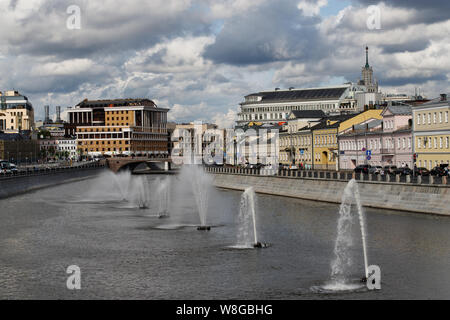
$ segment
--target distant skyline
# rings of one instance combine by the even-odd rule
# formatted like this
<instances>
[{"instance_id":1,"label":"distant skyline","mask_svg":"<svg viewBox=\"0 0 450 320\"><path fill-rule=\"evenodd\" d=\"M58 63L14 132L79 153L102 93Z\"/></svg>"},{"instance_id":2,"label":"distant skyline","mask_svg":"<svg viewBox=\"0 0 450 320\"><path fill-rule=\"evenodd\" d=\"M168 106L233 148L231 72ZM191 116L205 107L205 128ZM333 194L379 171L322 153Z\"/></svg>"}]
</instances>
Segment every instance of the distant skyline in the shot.
<instances>
[{"instance_id":1,"label":"distant skyline","mask_svg":"<svg viewBox=\"0 0 450 320\"><path fill-rule=\"evenodd\" d=\"M276 88L298 88L340 84L360 79L361 68L365 63L364 47L369 45L371 66L383 92L413 94L415 87L430 98L449 91L450 67L450 36L449 1L400 0L383 2L368 0L286 0L282 1L264 0L131 0L126 2L115 0L94 1L82 0L0 0L0 91L17 90L29 98L35 109L36 119L44 119L44 105L68 107L76 104L85 98L92 99L144 97L152 99L161 107L170 108L169 119L181 122L200 120L216 123L223 127L233 125L238 109L238 105L246 94ZM65 25L70 15L65 11L72 5L80 7L81 29L69 30ZM376 4L380 10L381 28L370 30L367 25L368 16L367 7Z\"/></svg>"}]
</instances>

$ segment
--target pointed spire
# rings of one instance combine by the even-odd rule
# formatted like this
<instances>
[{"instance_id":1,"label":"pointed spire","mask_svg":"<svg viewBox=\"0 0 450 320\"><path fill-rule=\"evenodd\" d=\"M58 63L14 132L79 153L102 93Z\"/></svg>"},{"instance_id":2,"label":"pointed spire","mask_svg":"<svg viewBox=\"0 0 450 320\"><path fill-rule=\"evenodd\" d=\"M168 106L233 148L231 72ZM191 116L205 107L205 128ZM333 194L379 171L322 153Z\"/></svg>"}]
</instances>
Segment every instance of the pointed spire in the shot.
<instances>
[{"instance_id":1,"label":"pointed spire","mask_svg":"<svg viewBox=\"0 0 450 320\"><path fill-rule=\"evenodd\" d=\"M366 46L366 63L365 68L369 69L367 68L369 68L368 55L368 46Z\"/></svg>"}]
</instances>

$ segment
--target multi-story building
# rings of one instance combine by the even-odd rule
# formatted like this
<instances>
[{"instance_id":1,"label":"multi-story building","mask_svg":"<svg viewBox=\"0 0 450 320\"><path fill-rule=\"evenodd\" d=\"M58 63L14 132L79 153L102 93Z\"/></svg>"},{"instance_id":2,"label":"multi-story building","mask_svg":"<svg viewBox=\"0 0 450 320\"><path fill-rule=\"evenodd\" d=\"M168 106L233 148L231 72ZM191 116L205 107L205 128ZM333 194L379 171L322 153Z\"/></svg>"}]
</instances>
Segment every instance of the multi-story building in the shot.
<instances>
[{"instance_id":1,"label":"multi-story building","mask_svg":"<svg viewBox=\"0 0 450 320\"><path fill-rule=\"evenodd\" d=\"M77 143L76 139L66 138L60 138L56 140L56 151L60 157L66 158L69 159L77 159L78 155L77 150Z\"/></svg>"},{"instance_id":2,"label":"multi-story building","mask_svg":"<svg viewBox=\"0 0 450 320\"><path fill-rule=\"evenodd\" d=\"M245 101L240 104L241 111L238 115L237 125L240 126L253 121L270 124L286 121L290 113L297 110L321 110L328 114L336 114L342 111L355 112L357 104L354 96L356 92L363 92L364 88L351 84L347 84L341 86L301 89L266 91L252 94L245 97Z\"/></svg>"},{"instance_id":3,"label":"multi-story building","mask_svg":"<svg viewBox=\"0 0 450 320\"><path fill-rule=\"evenodd\" d=\"M411 106L389 106L382 111L382 120L373 120L362 125L355 126L339 135L339 155L340 169L350 170L354 169L357 165L368 164L374 166L381 166L394 165L398 167L407 166L411 168L413 165L411 122Z\"/></svg>"},{"instance_id":4,"label":"multi-story building","mask_svg":"<svg viewBox=\"0 0 450 320\"><path fill-rule=\"evenodd\" d=\"M172 157L175 163L181 164L182 163L194 163L201 164L206 146L214 142L219 134L223 138L223 130L218 132L218 125L199 122L193 122L189 123L176 124L171 139L173 144ZM208 132L208 137L204 134Z\"/></svg>"},{"instance_id":5,"label":"multi-story building","mask_svg":"<svg viewBox=\"0 0 450 320\"><path fill-rule=\"evenodd\" d=\"M299 130L301 129L310 127L311 124L317 124L322 119L326 117L325 113L321 110L312 110L296 111L298 110L290 112L292 113L288 116L287 123L282 128L279 133L280 145L280 163L284 165L294 165L300 163L300 160L305 158L305 150L307 153L307 141L305 137L305 130Z\"/></svg>"},{"instance_id":6,"label":"multi-story building","mask_svg":"<svg viewBox=\"0 0 450 320\"><path fill-rule=\"evenodd\" d=\"M14 133L10 134L0 133L0 159L15 163L20 163L35 162L40 157L39 146L36 140L30 139L30 137L22 134L16 134Z\"/></svg>"},{"instance_id":7,"label":"multi-story building","mask_svg":"<svg viewBox=\"0 0 450 320\"><path fill-rule=\"evenodd\" d=\"M338 160L339 158L338 135L347 131L355 125L368 123L376 119L381 119L381 114L383 110L377 110L373 109L357 114L351 114L327 117L315 123L309 123L306 127L299 129L297 133L293 134L293 146L291 144L289 135L283 139L280 144L281 164L301 164L299 165L306 168L329 170L337 170L339 166ZM292 157L289 156L289 149L295 149L295 162L292 163Z\"/></svg>"},{"instance_id":8,"label":"multi-story building","mask_svg":"<svg viewBox=\"0 0 450 320\"><path fill-rule=\"evenodd\" d=\"M240 103L240 111L236 125L241 126L253 122L258 122L271 124L275 124L279 122L286 121L289 115L292 111L307 110L321 110L327 114L336 115L344 113L357 113L374 107L382 100L382 96L378 91L378 84L375 80L373 74L373 70L368 61L368 49L366 46L366 64L362 69L362 78L357 84L349 83L338 86L300 89L296 89L292 87L287 90L281 90L277 88L271 91L264 91L248 95L244 97L244 102Z\"/></svg>"},{"instance_id":9,"label":"multi-story building","mask_svg":"<svg viewBox=\"0 0 450 320\"><path fill-rule=\"evenodd\" d=\"M0 91L0 131L7 133L18 133L21 131L31 131L34 127L34 112L33 107L26 96L21 95L18 91L6 91L3 95Z\"/></svg>"},{"instance_id":10,"label":"multi-story building","mask_svg":"<svg viewBox=\"0 0 450 320\"><path fill-rule=\"evenodd\" d=\"M270 165L274 168L278 166L279 162L279 133L282 126L276 125L269 125L254 125L238 127L235 128L234 136L229 138L228 152L227 152L229 163L244 165L251 164L259 164Z\"/></svg>"},{"instance_id":11,"label":"multi-story building","mask_svg":"<svg viewBox=\"0 0 450 320\"><path fill-rule=\"evenodd\" d=\"M84 100L74 107L68 110L68 122L65 126L66 136L76 135L77 143L77 148L81 156L113 155L120 154L126 155L135 154L149 155L161 157L168 157L167 113L168 109L160 108L152 101L148 99L117 99L115 100Z\"/></svg>"},{"instance_id":12,"label":"multi-story building","mask_svg":"<svg viewBox=\"0 0 450 320\"><path fill-rule=\"evenodd\" d=\"M442 94L440 98L436 99L413 108L413 129L414 151L417 155L416 164L419 167L424 167L431 169L436 166L450 162L450 148L449 144L450 134L450 125L449 121L450 103L446 94Z\"/></svg>"}]
</instances>

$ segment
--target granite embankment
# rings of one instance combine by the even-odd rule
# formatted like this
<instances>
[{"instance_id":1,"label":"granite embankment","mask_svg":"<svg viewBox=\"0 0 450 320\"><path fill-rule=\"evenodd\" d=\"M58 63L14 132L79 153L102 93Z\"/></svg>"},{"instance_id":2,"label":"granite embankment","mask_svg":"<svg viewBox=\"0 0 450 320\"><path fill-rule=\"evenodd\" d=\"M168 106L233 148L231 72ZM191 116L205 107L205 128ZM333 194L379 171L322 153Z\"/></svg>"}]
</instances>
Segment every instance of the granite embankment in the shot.
<instances>
[{"instance_id":1,"label":"granite embankment","mask_svg":"<svg viewBox=\"0 0 450 320\"><path fill-rule=\"evenodd\" d=\"M371 181L358 181L359 190L363 206L377 208L450 216L450 190L449 186L408 184L403 183ZM275 195L334 203L340 203L343 190L349 181L343 180L271 176L264 176L221 173L212 174L214 178L214 183L216 187L236 190L244 190L252 185L257 193Z\"/></svg>"},{"instance_id":2,"label":"granite embankment","mask_svg":"<svg viewBox=\"0 0 450 320\"><path fill-rule=\"evenodd\" d=\"M82 180L94 177L105 170L104 165L90 165L90 166L67 168L55 170L43 173L25 175L6 177L2 177L0 180L0 199L9 197L37 190L43 188L50 187L58 185Z\"/></svg>"}]
</instances>

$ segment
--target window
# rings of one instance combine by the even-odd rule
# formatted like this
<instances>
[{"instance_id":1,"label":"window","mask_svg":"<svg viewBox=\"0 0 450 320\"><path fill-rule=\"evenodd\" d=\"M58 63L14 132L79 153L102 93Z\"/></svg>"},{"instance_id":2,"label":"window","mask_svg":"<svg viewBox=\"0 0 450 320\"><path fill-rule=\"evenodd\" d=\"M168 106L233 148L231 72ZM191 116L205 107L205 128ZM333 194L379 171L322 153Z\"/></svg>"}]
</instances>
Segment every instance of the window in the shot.
<instances>
[{"instance_id":1,"label":"window","mask_svg":"<svg viewBox=\"0 0 450 320\"><path fill-rule=\"evenodd\" d=\"M417 117L417 124L420 125L420 114L418 114Z\"/></svg>"},{"instance_id":2,"label":"window","mask_svg":"<svg viewBox=\"0 0 450 320\"><path fill-rule=\"evenodd\" d=\"M431 124L431 113L428 113L428 124Z\"/></svg>"},{"instance_id":3,"label":"window","mask_svg":"<svg viewBox=\"0 0 450 320\"><path fill-rule=\"evenodd\" d=\"M425 114L422 114L422 124L425 125L426 123L426 118Z\"/></svg>"},{"instance_id":4,"label":"window","mask_svg":"<svg viewBox=\"0 0 450 320\"><path fill-rule=\"evenodd\" d=\"M440 112L439 115L439 123L442 123L442 112Z\"/></svg>"},{"instance_id":5,"label":"window","mask_svg":"<svg viewBox=\"0 0 450 320\"><path fill-rule=\"evenodd\" d=\"M434 112L433 115L433 123L436 124L437 119L436 112Z\"/></svg>"},{"instance_id":6,"label":"window","mask_svg":"<svg viewBox=\"0 0 450 320\"><path fill-rule=\"evenodd\" d=\"M445 122L448 123L448 111L446 111L445 114Z\"/></svg>"},{"instance_id":7,"label":"window","mask_svg":"<svg viewBox=\"0 0 450 320\"><path fill-rule=\"evenodd\" d=\"M437 137L435 137L434 140L434 148L437 149Z\"/></svg>"},{"instance_id":8,"label":"window","mask_svg":"<svg viewBox=\"0 0 450 320\"><path fill-rule=\"evenodd\" d=\"M443 139L441 136L439 140L440 144L440 147L442 150L443 146Z\"/></svg>"},{"instance_id":9,"label":"window","mask_svg":"<svg viewBox=\"0 0 450 320\"><path fill-rule=\"evenodd\" d=\"M447 148L448 150L449 146L449 137L446 137L446 143L445 148Z\"/></svg>"},{"instance_id":10,"label":"window","mask_svg":"<svg viewBox=\"0 0 450 320\"><path fill-rule=\"evenodd\" d=\"M417 143L417 147L420 148L421 148L421 143L422 139L420 138L418 138Z\"/></svg>"}]
</instances>

